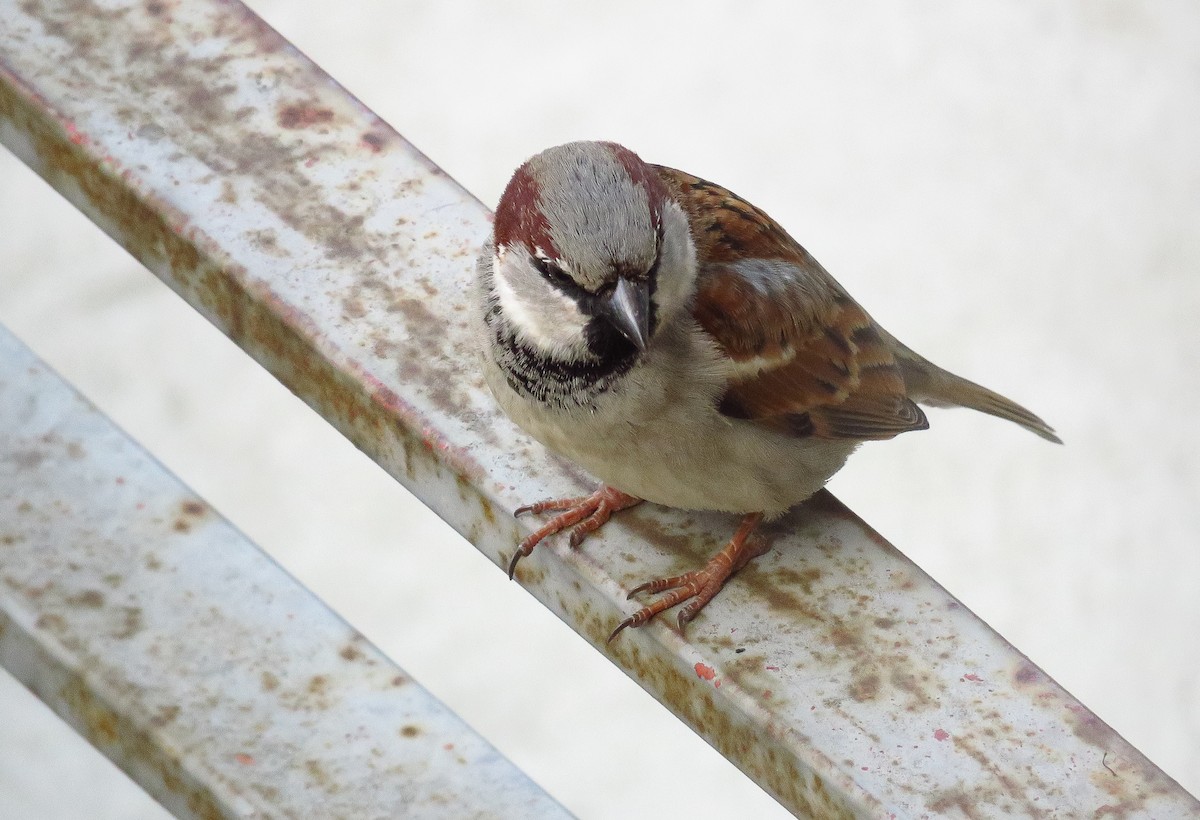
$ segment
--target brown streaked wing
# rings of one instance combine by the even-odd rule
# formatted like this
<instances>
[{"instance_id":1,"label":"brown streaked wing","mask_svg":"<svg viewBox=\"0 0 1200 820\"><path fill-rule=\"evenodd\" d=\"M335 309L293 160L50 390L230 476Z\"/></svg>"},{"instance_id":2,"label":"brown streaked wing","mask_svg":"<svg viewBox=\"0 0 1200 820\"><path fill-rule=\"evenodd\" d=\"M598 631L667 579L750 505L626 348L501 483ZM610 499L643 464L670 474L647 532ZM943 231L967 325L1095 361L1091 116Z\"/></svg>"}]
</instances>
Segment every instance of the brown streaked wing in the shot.
<instances>
[{"instance_id":1,"label":"brown streaked wing","mask_svg":"<svg viewBox=\"0 0 1200 820\"><path fill-rule=\"evenodd\" d=\"M907 395L903 377L892 353L870 316L839 287L817 262L768 215L720 186L672 169L655 166L688 216L701 266L693 317L739 368L720 404L720 412L793 435L859 440L882 439L929 426L923 413Z\"/></svg>"}]
</instances>

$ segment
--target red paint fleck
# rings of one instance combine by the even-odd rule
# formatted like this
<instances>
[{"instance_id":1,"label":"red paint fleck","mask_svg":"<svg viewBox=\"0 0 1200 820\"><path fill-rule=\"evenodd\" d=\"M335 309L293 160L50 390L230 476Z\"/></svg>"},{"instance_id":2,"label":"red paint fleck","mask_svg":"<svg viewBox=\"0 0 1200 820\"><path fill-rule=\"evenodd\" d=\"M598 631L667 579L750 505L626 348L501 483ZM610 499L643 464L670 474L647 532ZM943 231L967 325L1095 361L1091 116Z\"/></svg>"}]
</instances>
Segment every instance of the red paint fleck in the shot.
<instances>
[{"instance_id":1,"label":"red paint fleck","mask_svg":"<svg viewBox=\"0 0 1200 820\"><path fill-rule=\"evenodd\" d=\"M254 765L256 762L252 755L240 753L235 755L236 762L243 765Z\"/></svg>"},{"instance_id":2,"label":"red paint fleck","mask_svg":"<svg viewBox=\"0 0 1200 820\"><path fill-rule=\"evenodd\" d=\"M777 666L772 665L768 665L764 668L768 671L779 671L779 667Z\"/></svg>"},{"instance_id":3,"label":"red paint fleck","mask_svg":"<svg viewBox=\"0 0 1200 820\"><path fill-rule=\"evenodd\" d=\"M304 165L310 168L317 164L318 160L315 156L311 156L306 159Z\"/></svg>"},{"instance_id":4,"label":"red paint fleck","mask_svg":"<svg viewBox=\"0 0 1200 820\"><path fill-rule=\"evenodd\" d=\"M694 666L695 671L698 677L705 680L713 680L716 674L715 670L711 667L701 662L697 662Z\"/></svg>"},{"instance_id":5,"label":"red paint fleck","mask_svg":"<svg viewBox=\"0 0 1200 820\"><path fill-rule=\"evenodd\" d=\"M70 141L76 145L84 145L88 143L88 137L77 129L74 123L67 123L65 127Z\"/></svg>"},{"instance_id":6,"label":"red paint fleck","mask_svg":"<svg viewBox=\"0 0 1200 820\"><path fill-rule=\"evenodd\" d=\"M119 476L115 478L115 483L119 485L124 485L125 483L125 479L123 476Z\"/></svg>"},{"instance_id":7,"label":"red paint fleck","mask_svg":"<svg viewBox=\"0 0 1200 820\"><path fill-rule=\"evenodd\" d=\"M714 682L714 688L720 688L722 682L719 679Z\"/></svg>"},{"instance_id":8,"label":"red paint fleck","mask_svg":"<svg viewBox=\"0 0 1200 820\"><path fill-rule=\"evenodd\" d=\"M448 743L444 744L443 748L448 751L452 751L454 748L454 744L452 743Z\"/></svg>"},{"instance_id":9,"label":"red paint fleck","mask_svg":"<svg viewBox=\"0 0 1200 820\"><path fill-rule=\"evenodd\" d=\"M136 509L140 510L144 510L146 506L145 502L138 502L136 505Z\"/></svg>"},{"instance_id":10,"label":"red paint fleck","mask_svg":"<svg viewBox=\"0 0 1200 820\"><path fill-rule=\"evenodd\" d=\"M773 691L768 689L763 691L763 695L762 695L764 699L770 699L773 695Z\"/></svg>"},{"instance_id":11,"label":"red paint fleck","mask_svg":"<svg viewBox=\"0 0 1200 820\"><path fill-rule=\"evenodd\" d=\"M861 770L865 772L869 771L869 767L867 766L860 766Z\"/></svg>"},{"instance_id":12,"label":"red paint fleck","mask_svg":"<svg viewBox=\"0 0 1200 820\"><path fill-rule=\"evenodd\" d=\"M934 731L934 738L938 741L943 741L949 738L950 734L943 729L940 728Z\"/></svg>"},{"instance_id":13,"label":"red paint fleck","mask_svg":"<svg viewBox=\"0 0 1200 820\"><path fill-rule=\"evenodd\" d=\"M976 682L982 682L982 678L975 674L971 673L963 676L965 680Z\"/></svg>"}]
</instances>

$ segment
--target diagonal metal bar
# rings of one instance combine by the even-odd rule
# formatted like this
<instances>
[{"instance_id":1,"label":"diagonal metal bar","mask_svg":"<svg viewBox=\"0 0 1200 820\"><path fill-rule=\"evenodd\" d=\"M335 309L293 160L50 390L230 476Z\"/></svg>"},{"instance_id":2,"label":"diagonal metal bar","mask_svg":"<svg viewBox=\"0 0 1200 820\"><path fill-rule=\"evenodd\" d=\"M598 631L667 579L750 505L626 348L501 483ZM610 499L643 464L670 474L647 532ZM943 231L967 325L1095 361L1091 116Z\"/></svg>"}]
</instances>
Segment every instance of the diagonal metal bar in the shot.
<instances>
[{"instance_id":1,"label":"diagonal metal bar","mask_svg":"<svg viewBox=\"0 0 1200 820\"><path fill-rule=\"evenodd\" d=\"M591 488L586 477L550 458L499 415L477 376L469 326L470 269L489 222L481 205L242 6L225 0L166 3L0 0L0 139L248 352L501 566L524 530L510 516L520 502ZM813 816L1042 815L1194 816L1199 806L1182 789L847 510L824 494L774 527L775 550L743 571L682 638L661 623L604 642L626 605L622 593L644 580L697 564L733 526L727 518L648 508L631 511L574 554L557 545L519 566L520 582L792 811Z\"/></svg>"},{"instance_id":2,"label":"diagonal metal bar","mask_svg":"<svg viewBox=\"0 0 1200 820\"><path fill-rule=\"evenodd\" d=\"M0 327L0 662L178 817L567 817L558 804L124 435Z\"/></svg>"}]
</instances>

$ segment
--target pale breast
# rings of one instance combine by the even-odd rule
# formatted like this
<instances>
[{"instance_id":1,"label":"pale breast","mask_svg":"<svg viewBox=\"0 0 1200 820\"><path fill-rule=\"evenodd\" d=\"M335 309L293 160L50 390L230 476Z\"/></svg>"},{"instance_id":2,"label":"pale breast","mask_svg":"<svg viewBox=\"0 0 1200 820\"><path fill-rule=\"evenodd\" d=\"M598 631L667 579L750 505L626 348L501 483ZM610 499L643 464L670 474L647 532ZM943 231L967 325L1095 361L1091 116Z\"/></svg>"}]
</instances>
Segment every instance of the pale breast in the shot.
<instances>
[{"instance_id":1,"label":"pale breast","mask_svg":"<svg viewBox=\"0 0 1200 820\"><path fill-rule=\"evenodd\" d=\"M841 467L857 443L791 437L722 415L715 409L725 381L717 354L699 328L685 325L660 333L645 360L610 390L595 398L588 409L557 410L519 396L509 387L503 373L490 361L486 363L487 379L505 412L524 430L552 450L580 465L601 481L623 491L665 506L741 513L760 512L779 514L813 494Z\"/></svg>"}]
</instances>

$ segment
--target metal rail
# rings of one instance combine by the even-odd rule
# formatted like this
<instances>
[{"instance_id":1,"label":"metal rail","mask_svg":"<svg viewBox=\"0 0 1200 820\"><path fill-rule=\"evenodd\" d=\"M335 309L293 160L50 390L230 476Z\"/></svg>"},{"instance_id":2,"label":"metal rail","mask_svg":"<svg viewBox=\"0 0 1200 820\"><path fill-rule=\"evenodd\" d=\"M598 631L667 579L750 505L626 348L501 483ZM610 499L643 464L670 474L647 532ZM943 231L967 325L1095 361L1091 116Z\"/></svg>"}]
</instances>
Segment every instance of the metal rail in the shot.
<instances>
[{"instance_id":1,"label":"metal rail","mask_svg":"<svg viewBox=\"0 0 1200 820\"><path fill-rule=\"evenodd\" d=\"M0 662L178 817L568 817L564 809L184 486L0 327Z\"/></svg>"},{"instance_id":2,"label":"metal rail","mask_svg":"<svg viewBox=\"0 0 1200 820\"><path fill-rule=\"evenodd\" d=\"M186 0L180 3L0 1L0 139L179 293L501 567L527 526L510 515L523 501L590 488L588 478L548 456L499 414L477 375L468 320L473 258L488 228L488 213L479 203L240 4L226 0ZM730 532L728 518L644 507L628 512L573 554L558 544L519 566L519 582L790 809L800 815L893 817L1014 815L1193 817L1200 809L1194 799L844 507L824 493L772 528L775 550L750 564L681 638L663 621L604 642L627 608L624 590L698 562Z\"/></svg>"}]
</instances>

